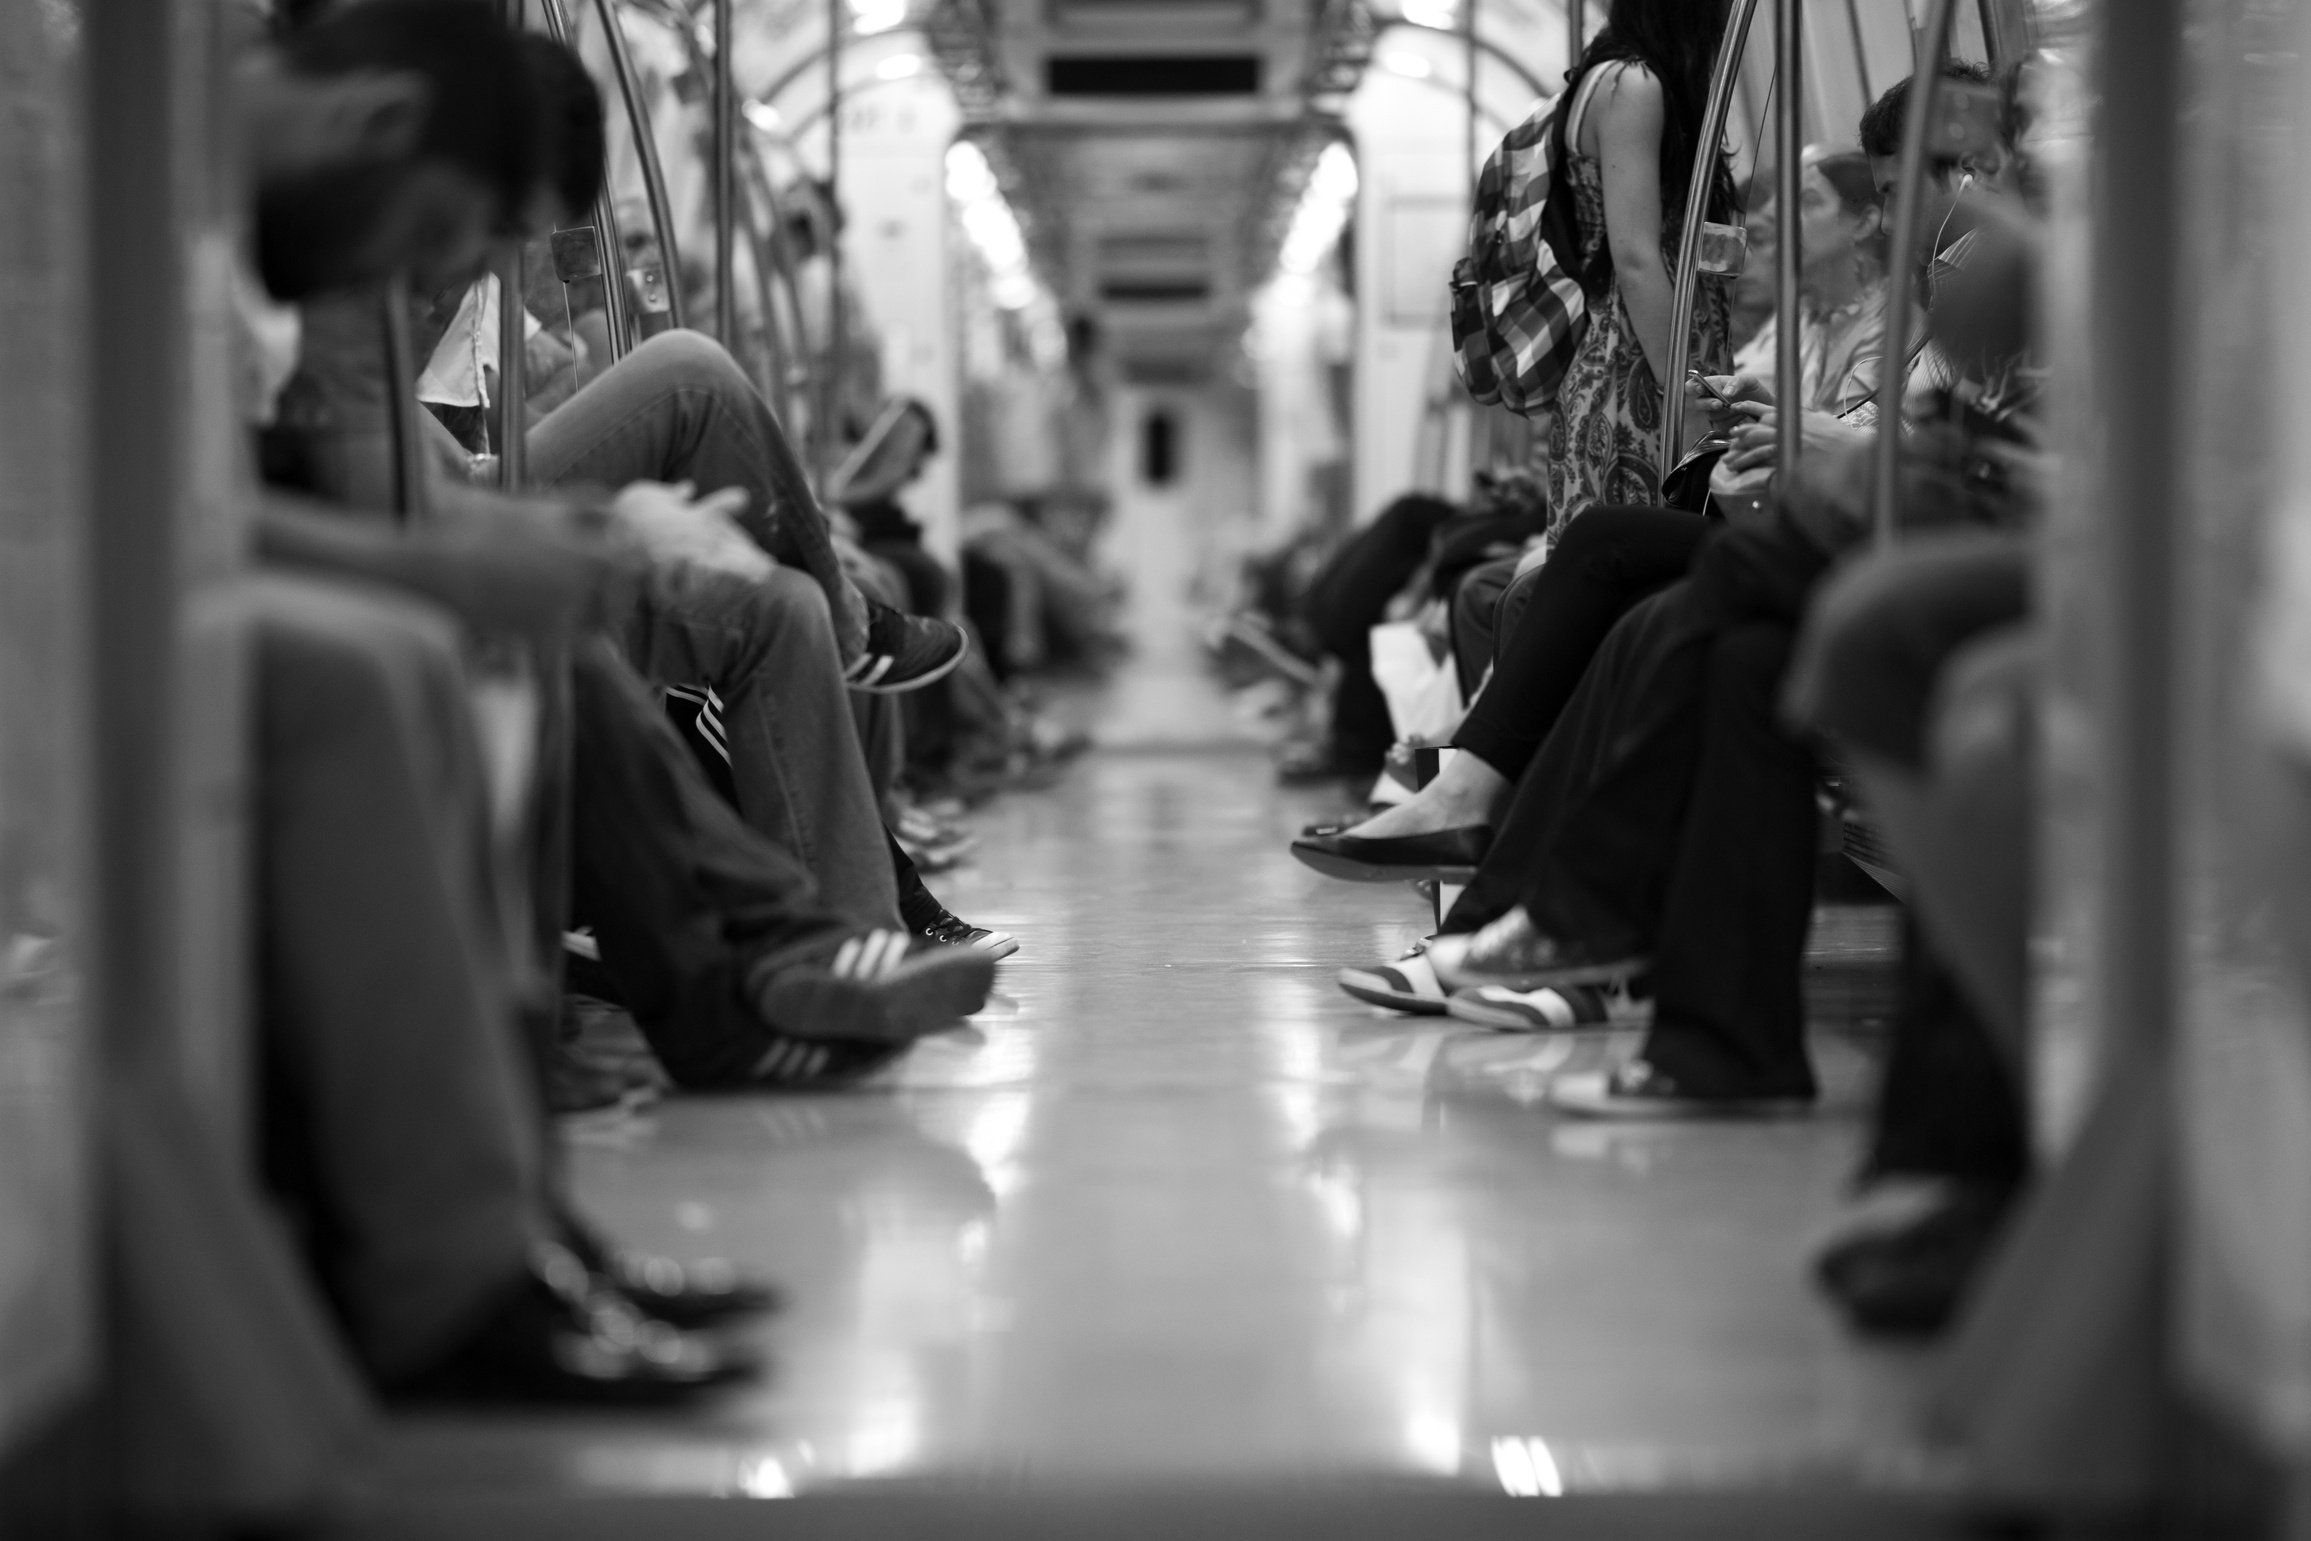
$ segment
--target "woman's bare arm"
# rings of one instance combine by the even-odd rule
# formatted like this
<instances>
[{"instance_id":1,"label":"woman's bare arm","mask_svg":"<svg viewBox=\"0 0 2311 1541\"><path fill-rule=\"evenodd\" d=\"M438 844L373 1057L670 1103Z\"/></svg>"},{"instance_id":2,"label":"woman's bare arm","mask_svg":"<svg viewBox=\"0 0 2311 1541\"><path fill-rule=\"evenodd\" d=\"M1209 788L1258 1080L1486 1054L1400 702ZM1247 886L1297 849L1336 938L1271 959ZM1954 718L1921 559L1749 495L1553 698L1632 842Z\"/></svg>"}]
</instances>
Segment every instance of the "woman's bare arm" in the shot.
<instances>
[{"instance_id":1,"label":"woman's bare arm","mask_svg":"<svg viewBox=\"0 0 2311 1541\"><path fill-rule=\"evenodd\" d=\"M1668 366L1673 306L1672 282L1661 256L1664 221L1658 159L1665 120L1664 93L1657 77L1640 65L1619 67L1595 98L1594 130L1602 173L1607 238L1622 301L1657 381Z\"/></svg>"}]
</instances>

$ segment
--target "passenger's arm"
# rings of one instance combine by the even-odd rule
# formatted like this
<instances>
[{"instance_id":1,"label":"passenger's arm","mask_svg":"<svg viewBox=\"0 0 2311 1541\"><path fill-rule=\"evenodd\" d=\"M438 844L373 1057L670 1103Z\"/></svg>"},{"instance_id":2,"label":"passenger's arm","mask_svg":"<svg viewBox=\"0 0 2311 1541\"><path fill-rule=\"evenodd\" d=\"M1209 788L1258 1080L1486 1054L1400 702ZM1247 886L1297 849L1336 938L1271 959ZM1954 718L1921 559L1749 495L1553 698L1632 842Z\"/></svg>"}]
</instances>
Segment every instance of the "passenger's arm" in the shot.
<instances>
[{"instance_id":1,"label":"passenger's arm","mask_svg":"<svg viewBox=\"0 0 2311 1541\"><path fill-rule=\"evenodd\" d=\"M325 506L270 493L261 502L255 528L260 559L276 566L380 584L413 593L444 606L477 631L550 639L618 613L631 580L631 559L617 546L586 534L570 521L448 521L415 531L351 517Z\"/></svg>"},{"instance_id":2,"label":"passenger's arm","mask_svg":"<svg viewBox=\"0 0 2311 1541\"><path fill-rule=\"evenodd\" d=\"M1664 95L1658 79L1640 66L1620 68L1596 105L1607 240L1622 301L1657 381L1668 367L1674 288L1662 258L1663 216L1659 161L1664 122Z\"/></svg>"}]
</instances>

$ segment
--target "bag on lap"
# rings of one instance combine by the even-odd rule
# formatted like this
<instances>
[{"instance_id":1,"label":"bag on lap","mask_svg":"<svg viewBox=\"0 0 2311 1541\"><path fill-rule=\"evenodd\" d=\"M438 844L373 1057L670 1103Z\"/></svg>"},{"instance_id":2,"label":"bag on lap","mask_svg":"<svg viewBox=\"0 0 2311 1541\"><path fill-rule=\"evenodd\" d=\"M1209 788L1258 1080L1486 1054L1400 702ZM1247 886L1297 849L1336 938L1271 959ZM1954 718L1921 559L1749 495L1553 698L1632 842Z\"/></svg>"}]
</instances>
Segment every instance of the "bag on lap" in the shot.
<instances>
[{"instance_id":1,"label":"bag on lap","mask_svg":"<svg viewBox=\"0 0 2311 1541\"><path fill-rule=\"evenodd\" d=\"M1565 108L1575 97L1567 92L1511 130L1483 165L1474 199L1468 251L1452 272L1450 316L1458 374L1474 400L1530 416L1549 410L1587 327L1588 302L1580 267L1581 235L1577 213L1562 173L1567 153Z\"/></svg>"}]
</instances>

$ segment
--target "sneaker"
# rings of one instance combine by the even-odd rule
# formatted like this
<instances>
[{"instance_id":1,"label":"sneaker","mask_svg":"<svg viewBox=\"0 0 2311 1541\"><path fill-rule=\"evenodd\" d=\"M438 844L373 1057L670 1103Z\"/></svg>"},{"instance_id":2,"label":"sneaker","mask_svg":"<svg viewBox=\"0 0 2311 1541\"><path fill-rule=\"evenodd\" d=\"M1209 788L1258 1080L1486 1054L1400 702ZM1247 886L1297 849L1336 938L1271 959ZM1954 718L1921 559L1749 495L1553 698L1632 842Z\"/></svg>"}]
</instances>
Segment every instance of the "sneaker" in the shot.
<instances>
[{"instance_id":1,"label":"sneaker","mask_svg":"<svg viewBox=\"0 0 2311 1541\"><path fill-rule=\"evenodd\" d=\"M1458 991L1448 999L1445 1010L1453 1019L1506 1031L1531 1032L1594 1031L1621 1025L1615 1021L1613 996L1600 986L1570 985L1521 991L1499 986L1485 986Z\"/></svg>"},{"instance_id":2,"label":"sneaker","mask_svg":"<svg viewBox=\"0 0 2311 1541\"><path fill-rule=\"evenodd\" d=\"M1425 951L1430 944L1424 942L1390 964L1367 969L1342 969L1337 981L1344 992L1365 1003L1411 1014L1440 1015L1447 1010L1447 992L1438 981Z\"/></svg>"},{"instance_id":3,"label":"sneaker","mask_svg":"<svg viewBox=\"0 0 2311 1541\"><path fill-rule=\"evenodd\" d=\"M900 1044L944 1030L982 1008L993 979L995 960L982 950L941 946L903 932L878 930L849 937L826 964L784 967L762 985L758 999L762 1017L789 1041L772 1046L755 1078L817 1077L831 1068L793 1050Z\"/></svg>"},{"instance_id":4,"label":"sneaker","mask_svg":"<svg viewBox=\"0 0 2311 1541\"><path fill-rule=\"evenodd\" d=\"M995 961L1007 958L1018 951L1020 944L1014 936L988 928L975 926L948 912L942 919L920 929L919 933L933 941L949 946L971 948L985 953Z\"/></svg>"},{"instance_id":5,"label":"sneaker","mask_svg":"<svg viewBox=\"0 0 2311 1541\"><path fill-rule=\"evenodd\" d=\"M919 689L947 675L960 665L969 648L968 634L959 626L934 618L910 615L869 598L869 637L863 653L845 670L845 680L850 689L872 694L895 694Z\"/></svg>"},{"instance_id":6,"label":"sneaker","mask_svg":"<svg viewBox=\"0 0 2311 1541\"><path fill-rule=\"evenodd\" d=\"M1649 959L1628 949L1599 949L1539 933L1521 906L1510 910L1478 931L1439 938L1430 951L1437 978L1449 992L1495 985L1521 991L1580 984L1611 984L1627 981L1648 971Z\"/></svg>"}]
</instances>

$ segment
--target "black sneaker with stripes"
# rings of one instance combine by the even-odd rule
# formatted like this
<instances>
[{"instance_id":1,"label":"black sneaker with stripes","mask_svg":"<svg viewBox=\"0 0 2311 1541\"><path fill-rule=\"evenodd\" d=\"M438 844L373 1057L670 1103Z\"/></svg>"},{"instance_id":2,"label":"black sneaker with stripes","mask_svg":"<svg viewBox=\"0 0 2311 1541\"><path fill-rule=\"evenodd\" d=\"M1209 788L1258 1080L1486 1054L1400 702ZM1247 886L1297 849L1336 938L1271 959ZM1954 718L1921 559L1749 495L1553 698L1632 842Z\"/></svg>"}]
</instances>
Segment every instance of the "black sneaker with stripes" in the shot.
<instances>
[{"instance_id":1,"label":"black sneaker with stripes","mask_svg":"<svg viewBox=\"0 0 2311 1541\"><path fill-rule=\"evenodd\" d=\"M865 650L845 671L845 683L853 690L877 694L896 694L922 688L952 672L961 663L969 648L968 633L958 626L937 618L909 615L869 597L869 633Z\"/></svg>"}]
</instances>

